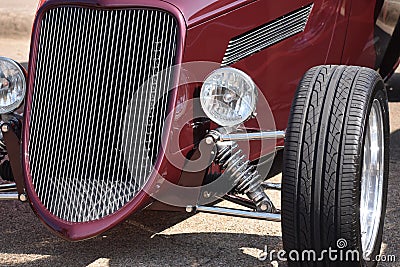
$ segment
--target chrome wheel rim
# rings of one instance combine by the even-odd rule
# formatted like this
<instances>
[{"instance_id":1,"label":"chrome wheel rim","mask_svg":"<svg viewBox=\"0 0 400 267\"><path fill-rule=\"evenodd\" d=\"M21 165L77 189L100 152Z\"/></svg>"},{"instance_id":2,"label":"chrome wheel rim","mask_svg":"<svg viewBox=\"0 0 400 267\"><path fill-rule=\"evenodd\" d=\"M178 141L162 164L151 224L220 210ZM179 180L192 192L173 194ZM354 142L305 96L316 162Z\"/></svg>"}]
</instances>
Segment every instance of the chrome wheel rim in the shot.
<instances>
[{"instance_id":1,"label":"chrome wheel rim","mask_svg":"<svg viewBox=\"0 0 400 267\"><path fill-rule=\"evenodd\" d=\"M360 219L361 225L361 233L362 249L364 256L370 256L374 249L377 239L380 225L382 208L383 188L384 164L384 136L383 117L381 105L379 101L375 99L372 106L368 121L366 132L364 148L363 165L361 181Z\"/></svg>"}]
</instances>

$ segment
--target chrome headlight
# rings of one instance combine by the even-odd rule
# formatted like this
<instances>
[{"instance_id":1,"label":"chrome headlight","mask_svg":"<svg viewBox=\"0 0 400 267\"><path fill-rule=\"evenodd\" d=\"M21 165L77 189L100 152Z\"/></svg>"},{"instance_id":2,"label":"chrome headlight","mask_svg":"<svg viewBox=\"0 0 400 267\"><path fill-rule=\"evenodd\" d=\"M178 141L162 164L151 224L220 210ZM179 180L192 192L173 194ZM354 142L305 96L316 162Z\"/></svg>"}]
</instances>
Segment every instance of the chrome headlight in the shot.
<instances>
[{"instance_id":1,"label":"chrome headlight","mask_svg":"<svg viewBox=\"0 0 400 267\"><path fill-rule=\"evenodd\" d=\"M24 99L26 90L26 81L24 73L20 66L14 61L8 58L0 57L0 114L5 114L13 111L18 108Z\"/></svg>"},{"instance_id":2,"label":"chrome headlight","mask_svg":"<svg viewBox=\"0 0 400 267\"><path fill-rule=\"evenodd\" d=\"M250 118L255 111L257 100L257 89L251 78L244 72L234 68L229 67L225 67L212 72L205 81L202 87L200 97L201 105L204 111L209 118L221 126L235 126L244 122Z\"/></svg>"}]
</instances>

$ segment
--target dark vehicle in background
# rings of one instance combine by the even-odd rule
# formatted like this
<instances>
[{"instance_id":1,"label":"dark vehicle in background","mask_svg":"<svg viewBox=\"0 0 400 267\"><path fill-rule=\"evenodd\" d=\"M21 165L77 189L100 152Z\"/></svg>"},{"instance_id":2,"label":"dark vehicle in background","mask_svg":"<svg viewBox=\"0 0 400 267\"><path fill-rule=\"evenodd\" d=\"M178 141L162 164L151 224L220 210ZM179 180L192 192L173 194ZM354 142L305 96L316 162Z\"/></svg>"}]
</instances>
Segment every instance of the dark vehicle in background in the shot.
<instances>
[{"instance_id":1,"label":"dark vehicle in background","mask_svg":"<svg viewBox=\"0 0 400 267\"><path fill-rule=\"evenodd\" d=\"M29 66L27 71L11 59L0 58L0 111L3 120L1 146L2 157L1 174L8 183L0 185L0 199L28 201L38 217L55 233L66 239L75 241L93 237L111 228L136 212L146 209L210 213L282 222L283 242L286 251L314 250L320 254L329 248L358 251L363 257L347 262L351 266L369 266L377 264L372 260L380 253L388 187L389 153L389 114L385 84L399 64L400 46L400 1L318 0L312 1L222 0L218 1L148 0L42 0L39 4L33 28ZM279 164L278 155L283 153L282 184L269 183L271 165ZM281 211L268 196L268 190L282 190ZM215 206L222 199L241 205L243 209L224 208ZM290 260L293 266L302 265L300 261ZM335 264L326 259L321 265ZM15 111L23 106L23 115Z\"/></svg>"}]
</instances>

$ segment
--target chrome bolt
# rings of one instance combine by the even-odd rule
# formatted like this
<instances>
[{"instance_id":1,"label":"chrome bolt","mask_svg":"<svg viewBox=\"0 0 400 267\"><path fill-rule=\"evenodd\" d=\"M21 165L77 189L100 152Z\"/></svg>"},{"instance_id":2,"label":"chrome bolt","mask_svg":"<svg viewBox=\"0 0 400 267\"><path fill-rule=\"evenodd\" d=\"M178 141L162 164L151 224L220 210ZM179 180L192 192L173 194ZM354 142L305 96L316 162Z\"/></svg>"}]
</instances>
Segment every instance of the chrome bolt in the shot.
<instances>
[{"instance_id":1,"label":"chrome bolt","mask_svg":"<svg viewBox=\"0 0 400 267\"><path fill-rule=\"evenodd\" d=\"M208 136L205 140L207 145L211 145L214 144L214 139L213 138L209 136L209 138Z\"/></svg>"},{"instance_id":2,"label":"chrome bolt","mask_svg":"<svg viewBox=\"0 0 400 267\"><path fill-rule=\"evenodd\" d=\"M27 198L25 194L20 194L19 196L19 200L23 202L26 202L27 200Z\"/></svg>"},{"instance_id":3,"label":"chrome bolt","mask_svg":"<svg viewBox=\"0 0 400 267\"><path fill-rule=\"evenodd\" d=\"M211 197L211 193L207 191L204 191L203 193L203 197L206 198L210 198Z\"/></svg>"},{"instance_id":4,"label":"chrome bolt","mask_svg":"<svg viewBox=\"0 0 400 267\"><path fill-rule=\"evenodd\" d=\"M3 124L1 127L2 132L7 133L9 130L9 126L7 124Z\"/></svg>"},{"instance_id":5,"label":"chrome bolt","mask_svg":"<svg viewBox=\"0 0 400 267\"><path fill-rule=\"evenodd\" d=\"M194 207L189 205L189 206L186 207L186 212L190 213L194 211Z\"/></svg>"},{"instance_id":6,"label":"chrome bolt","mask_svg":"<svg viewBox=\"0 0 400 267\"><path fill-rule=\"evenodd\" d=\"M261 204L259 208L261 209L259 210L266 211L268 209L268 205L263 203L264 204Z\"/></svg>"}]
</instances>

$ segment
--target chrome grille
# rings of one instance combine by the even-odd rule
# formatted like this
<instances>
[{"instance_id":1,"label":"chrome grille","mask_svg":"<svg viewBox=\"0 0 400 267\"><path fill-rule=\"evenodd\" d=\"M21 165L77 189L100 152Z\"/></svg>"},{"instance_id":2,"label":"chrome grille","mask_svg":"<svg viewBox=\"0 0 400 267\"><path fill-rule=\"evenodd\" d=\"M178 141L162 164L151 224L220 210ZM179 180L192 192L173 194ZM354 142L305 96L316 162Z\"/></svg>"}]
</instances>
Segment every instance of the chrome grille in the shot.
<instances>
[{"instance_id":1,"label":"chrome grille","mask_svg":"<svg viewBox=\"0 0 400 267\"><path fill-rule=\"evenodd\" d=\"M173 16L164 11L147 9L102 10L75 7L59 7L46 12L42 18L38 46L29 126L29 166L33 184L40 201L54 215L68 222L85 222L99 219L113 213L135 197L147 182L158 154L162 131L166 114L168 91L172 82L172 72L168 70L156 75L158 71L171 67L175 62L177 31L177 23Z\"/></svg>"},{"instance_id":2,"label":"chrome grille","mask_svg":"<svg viewBox=\"0 0 400 267\"><path fill-rule=\"evenodd\" d=\"M221 65L226 66L234 63L238 61L262 50L286 39L294 35L304 31L313 6L312 4L295 11L282 17L232 39L229 43Z\"/></svg>"}]
</instances>

